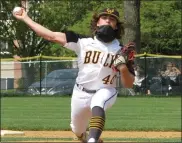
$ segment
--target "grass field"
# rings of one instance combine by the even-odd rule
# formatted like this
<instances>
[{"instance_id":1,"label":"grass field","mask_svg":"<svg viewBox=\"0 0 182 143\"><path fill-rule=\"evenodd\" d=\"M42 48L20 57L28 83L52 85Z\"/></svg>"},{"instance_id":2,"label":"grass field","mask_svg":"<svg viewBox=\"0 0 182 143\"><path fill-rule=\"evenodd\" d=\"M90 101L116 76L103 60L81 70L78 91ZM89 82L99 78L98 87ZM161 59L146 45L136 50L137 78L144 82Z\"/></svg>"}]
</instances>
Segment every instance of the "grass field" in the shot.
<instances>
[{"instance_id":1,"label":"grass field","mask_svg":"<svg viewBox=\"0 0 182 143\"><path fill-rule=\"evenodd\" d=\"M154 142L152 143L157 142L163 143L166 142L171 142L180 143L181 141L181 139L179 138L169 138L171 139L161 138L156 139L154 138L131 138L133 139L129 138L118 138L113 140L113 138L108 138L104 140L104 142L108 142L108 143L112 141L113 142L129 142L127 141L132 142L145 142L143 143ZM16 142L37 142L35 141L40 142L38 141L43 142L41 141L48 142L63 142L67 141L71 143L72 139L70 138L15 138L5 137L0 141L5 142L13 142L11 141ZM79 143L78 141L77 143Z\"/></svg>"},{"instance_id":2,"label":"grass field","mask_svg":"<svg viewBox=\"0 0 182 143\"><path fill-rule=\"evenodd\" d=\"M134 131L181 131L181 97L133 97L119 97L113 107L107 111L107 118L105 128L105 130ZM1 129L20 130L70 130L69 124L70 122L70 97L1 97Z\"/></svg>"}]
</instances>

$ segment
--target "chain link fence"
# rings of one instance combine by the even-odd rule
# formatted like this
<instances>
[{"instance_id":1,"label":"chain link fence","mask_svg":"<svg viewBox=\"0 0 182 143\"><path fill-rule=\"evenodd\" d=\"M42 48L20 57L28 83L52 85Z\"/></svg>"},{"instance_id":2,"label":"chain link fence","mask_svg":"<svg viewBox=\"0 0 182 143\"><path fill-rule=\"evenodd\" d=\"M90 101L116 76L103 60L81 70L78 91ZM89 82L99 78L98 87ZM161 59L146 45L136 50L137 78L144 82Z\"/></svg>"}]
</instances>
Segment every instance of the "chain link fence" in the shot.
<instances>
[{"instance_id":1,"label":"chain link fence","mask_svg":"<svg viewBox=\"0 0 182 143\"><path fill-rule=\"evenodd\" d=\"M41 57L36 57L21 59L21 61L9 61L4 58L1 62L1 93L9 95L15 94L18 95L57 95L62 96L67 95L71 95L72 91L78 71L77 60L72 58L64 59L57 59L52 57L39 56ZM153 55L141 54L136 57L135 66L135 73L136 75L134 85L132 89L123 88L118 74L116 79L117 81L117 87L120 96L125 96L132 95L130 96L145 95L159 95L163 96L178 95L182 95L182 73L181 75L182 67L182 56L165 56Z\"/></svg>"}]
</instances>

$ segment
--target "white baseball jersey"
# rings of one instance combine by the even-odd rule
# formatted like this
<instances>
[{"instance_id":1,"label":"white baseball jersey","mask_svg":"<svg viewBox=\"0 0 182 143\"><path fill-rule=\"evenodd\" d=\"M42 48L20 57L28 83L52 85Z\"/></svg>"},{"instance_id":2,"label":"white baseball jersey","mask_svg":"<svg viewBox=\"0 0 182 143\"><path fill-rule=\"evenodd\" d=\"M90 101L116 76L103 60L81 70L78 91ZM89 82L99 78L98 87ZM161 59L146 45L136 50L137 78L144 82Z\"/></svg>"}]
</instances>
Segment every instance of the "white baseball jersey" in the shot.
<instances>
[{"instance_id":1,"label":"white baseball jersey","mask_svg":"<svg viewBox=\"0 0 182 143\"><path fill-rule=\"evenodd\" d=\"M116 87L116 72L112 69L112 65L116 56L116 54L121 48L119 41L115 39L115 40L109 43L103 43L99 41L96 37L92 38L85 38L78 34L69 31L69 32L64 33L66 34L67 42L67 43L63 46L72 50L77 54L79 71L78 76L76 80L77 83L83 85L83 87L93 90L96 90L105 87Z\"/></svg>"},{"instance_id":2,"label":"white baseball jersey","mask_svg":"<svg viewBox=\"0 0 182 143\"><path fill-rule=\"evenodd\" d=\"M116 86L116 72L112 69L112 65L117 55L116 53L119 51L121 47L119 41L115 40L110 43L103 43L96 39L96 37L92 38L85 38L80 35L76 34L73 32L66 32L67 44L63 46L76 52L78 58L78 62L79 72L76 81L77 82L74 87L72 95L71 104L71 121L70 125L74 133L78 136L85 132L88 126L88 123L92 115L91 109L96 106L98 106L106 110L111 107L115 103L117 96L118 92L115 88ZM92 94L91 91L95 91Z\"/></svg>"}]
</instances>

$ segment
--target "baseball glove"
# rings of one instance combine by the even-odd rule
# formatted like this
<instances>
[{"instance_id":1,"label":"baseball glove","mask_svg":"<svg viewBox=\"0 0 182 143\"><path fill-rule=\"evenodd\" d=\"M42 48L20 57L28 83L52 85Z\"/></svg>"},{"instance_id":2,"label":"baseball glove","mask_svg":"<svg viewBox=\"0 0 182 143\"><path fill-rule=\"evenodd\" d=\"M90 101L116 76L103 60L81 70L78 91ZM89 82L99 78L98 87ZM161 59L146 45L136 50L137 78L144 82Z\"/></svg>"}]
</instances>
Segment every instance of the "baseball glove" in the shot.
<instances>
[{"instance_id":1,"label":"baseball glove","mask_svg":"<svg viewBox=\"0 0 182 143\"><path fill-rule=\"evenodd\" d=\"M130 42L123 47L121 49L118 53L118 57L115 59L114 63L114 67L117 69L118 66L122 64L126 64L127 67L131 74L135 75L134 70L134 58L136 51L135 53L136 45L134 42Z\"/></svg>"}]
</instances>

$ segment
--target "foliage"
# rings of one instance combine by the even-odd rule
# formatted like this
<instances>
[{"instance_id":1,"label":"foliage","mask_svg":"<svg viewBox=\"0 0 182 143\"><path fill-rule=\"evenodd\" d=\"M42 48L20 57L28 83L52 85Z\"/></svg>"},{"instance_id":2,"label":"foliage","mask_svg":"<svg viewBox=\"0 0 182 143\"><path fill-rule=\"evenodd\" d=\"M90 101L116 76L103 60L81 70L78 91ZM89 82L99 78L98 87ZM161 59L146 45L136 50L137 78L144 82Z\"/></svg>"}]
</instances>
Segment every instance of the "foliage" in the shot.
<instances>
[{"instance_id":1,"label":"foliage","mask_svg":"<svg viewBox=\"0 0 182 143\"><path fill-rule=\"evenodd\" d=\"M51 52L57 52L54 47L51 50L50 46L50 42L40 37L27 26L24 22L16 20L12 15L12 11L15 6L21 6L20 1L14 1L8 0L6 1L1 1L0 3L3 10L2 16L0 22L1 27L0 28L0 38L5 41L10 41L8 42L12 44L9 47L14 53L22 57L30 57L39 55L45 51L50 54L55 54ZM80 0L74 1L70 0L58 1L44 1L46 2L33 0L29 1L27 10L28 14L34 21L39 23L45 27L53 31L61 31L67 29L68 26L73 25L76 21L81 20L86 13L88 7L92 8L89 0L83 0L85 1ZM29 65L24 65L25 69L23 73L28 82L27 85L28 87L31 83L35 76L35 67L31 64ZM71 52L65 49L65 53L69 53ZM18 42L15 44L14 40ZM73 56L72 52L70 55Z\"/></svg>"},{"instance_id":2,"label":"foliage","mask_svg":"<svg viewBox=\"0 0 182 143\"><path fill-rule=\"evenodd\" d=\"M149 53L172 54L181 54L181 12L182 5L181 1L176 0L172 1L141 1L140 17L141 29L141 53L145 52ZM32 19L46 27L54 31L60 31L68 29L73 30L82 34L90 35L90 21L92 17L93 12L98 11L103 8L108 7L112 7L117 9L120 13L120 19L124 21L123 12L123 1L119 0L106 1L96 0L79 0L75 1L71 0L57 1L45 1L45 3L41 3L40 2L33 0L29 1L31 6L28 13ZM39 55L41 53L45 55L62 56L76 56L73 52L60 46L60 45L49 42L39 37L33 32L22 22L18 21L13 18L11 14L13 7L21 5L18 1L8 0L2 1L0 3L3 9L1 13L0 28L0 39L9 42L10 52L14 54L18 54L24 57ZM12 40L19 39L20 48L14 51Z\"/></svg>"},{"instance_id":3,"label":"foliage","mask_svg":"<svg viewBox=\"0 0 182 143\"><path fill-rule=\"evenodd\" d=\"M63 47L60 45L56 43L52 43L48 48L47 46L48 50L45 50L41 53L44 55L48 55L57 57L61 56L59 57L76 57L76 54L72 51L68 49Z\"/></svg>"},{"instance_id":4,"label":"foliage","mask_svg":"<svg viewBox=\"0 0 182 143\"><path fill-rule=\"evenodd\" d=\"M181 5L180 1L167 1L165 2L161 1L142 1L141 10L141 31L142 35L141 36L141 40L143 52L153 53L157 53L168 54L168 55L173 54L180 54L181 48Z\"/></svg>"},{"instance_id":5,"label":"foliage","mask_svg":"<svg viewBox=\"0 0 182 143\"><path fill-rule=\"evenodd\" d=\"M141 49L140 53L145 53L143 52L152 53L172 55L173 54L178 55L182 54L181 45L181 1L167 1L166 2L160 1L141 1L140 13L141 35ZM89 24L91 17L92 12L91 11L83 21L80 21L71 27L71 29L77 31L81 33L89 33L89 29L84 26ZM99 9L109 6L113 4L114 4L115 9L116 7L120 13L120 17L123 21L124 20L123 13L123 6L122 2L121 2L115 0L111 1L105 1L105 3L102 3Z\"/></svg>"},{"instance_id":6,"label":"foliage","mask_svg":"<svg viewBox=\"0 0 182 143\"><path fill-rule=\"evenodd\" d=\"M82 18L86 13L88 7L93 8L90 4L89 0L83 0L85 1L80 0L74 1L70 0L58 1L46 1L44 2L38 1L32 0L34 1L29 1L29 6L28 15L35 21L48 28L53 31L61 31L67 29L68 26L72 25L77 21L82 19ZM12 11L14 7L20 5L17 1L13 2L12 3L10 0L5 2L1 2L2 7L4 8L3 19L0 23L2 26L0 30L1 36L0 38L8 40L12 42L16 39L19 43L20 48L19 46L16 50L17 54L23 57L35 56L40 54L41 52L45 50L49 50L50 44L51 43L47 41L42 38L37 36L32 30L30 30L26 24L20 21L16 20L15 19L12 15Z\"/></svg>"}]
</instances>

